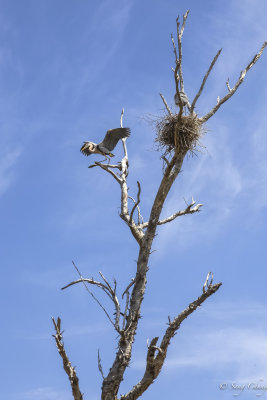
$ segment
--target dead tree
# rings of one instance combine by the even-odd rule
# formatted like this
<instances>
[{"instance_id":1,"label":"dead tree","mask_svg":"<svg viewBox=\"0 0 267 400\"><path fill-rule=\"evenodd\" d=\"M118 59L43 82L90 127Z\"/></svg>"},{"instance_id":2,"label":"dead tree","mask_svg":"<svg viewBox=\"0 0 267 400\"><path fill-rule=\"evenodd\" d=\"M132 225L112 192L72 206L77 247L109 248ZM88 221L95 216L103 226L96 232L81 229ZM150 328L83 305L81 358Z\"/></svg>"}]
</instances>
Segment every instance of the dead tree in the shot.
<instances>
[{"instance_id":1,"label":"dead tree","mask_svg":"<svg viewBox=\"0 0 267 400\"><path fill-rule=\"evenodd\" d=\"M101 400L113 400L118 399L118 391L126 369L130 362L132 354L132 346L136 334L147 281L148 263L151 252L151 248L158 226L172 221L181 216L199 212L203 204L197 204L193 198L184 210L175 212L166 219L159 219L166 199L171 188L180 172L184 159L187 154L196 150L200 136L205 132L204 125L235 92L242 83L249 69L253 67L262 54L267 42L264 42L260 50L241 73L235 84L231 87L228 78L226 82L227 94L221 98L217 97L217 102L213 108L203 116L199 117L195 111L196 104L203 91L206 82L220 54L221 50L214 57L191 104L186 96L182 68L182 39L189 10L183 17L182 23L177 17L177 46L172 35L171 37L175 58L175 65L173 69L176 93L175 100L178 110L177 114L172 112L163 95L160 94L167 111L166 115L156 122L157 136L156 140L162 150L162 157L164 164L163 176L160 183L153 203L148 221L144 222L140 211L141 193L141 184L137 182L137 198L133 199L128 192L127 177L129 172L126 139L122 139L124 155L120 163L114 165L103 162L96 162L88 168L98 167L107 172L115 179L119 186L121 195L121 206L120 217L128 226L131 233L139 245L136 273L122 294L123 304L119 301L116 286L116 281L111 285L101 272L101 280L83 278L77 267L74 265L79 275L79 279L70 283L62 289L81 283L102 308L118 335L118 349L113 363L107 375L103 373L100 357L98 355L98 366L103 379ZM163 366L171 340L184 320L191 314L208 298L220 289L221 283L213 283L213 275L209 271L200 295L172 320L169 317L168 326L162 338L154 337L148 345L145 370L142 378L125 394L120 397L121 400L134 400L140 397L157 378ZM76 371L72 366L66 353L62 339L61 321L59 317L56 322L53 318L56 344L71 385L73 398L79 400L83 399ZM91 285L96 286L104 292L114 304L115 310L114 317L109 315L105 308L97 299L88 287ZM120 121L121 128L123 123L123 110ZM133 202L133 206L129 207L129 198Z\"/></svg>"}]
</instances>

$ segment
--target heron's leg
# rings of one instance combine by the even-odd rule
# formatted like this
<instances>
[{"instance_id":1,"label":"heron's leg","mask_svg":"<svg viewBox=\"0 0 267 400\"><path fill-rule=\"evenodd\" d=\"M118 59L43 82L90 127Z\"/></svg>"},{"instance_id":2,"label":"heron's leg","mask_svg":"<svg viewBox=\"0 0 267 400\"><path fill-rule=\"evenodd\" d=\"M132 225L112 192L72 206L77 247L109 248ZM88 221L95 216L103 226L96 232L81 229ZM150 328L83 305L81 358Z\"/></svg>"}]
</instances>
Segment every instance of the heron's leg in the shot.
<instances>
[{"instance_id":1,"label":"heron's leg","mask_svg":"<svg viewBox=\"0 0 267 400\"><path fill-rule=\"evenodd\" d=\"M106 155L105 154L105 159L98 162L101 163L102 163L108 160L108 165L110 162L110 158Z\"/></svg>"}]
</instances>

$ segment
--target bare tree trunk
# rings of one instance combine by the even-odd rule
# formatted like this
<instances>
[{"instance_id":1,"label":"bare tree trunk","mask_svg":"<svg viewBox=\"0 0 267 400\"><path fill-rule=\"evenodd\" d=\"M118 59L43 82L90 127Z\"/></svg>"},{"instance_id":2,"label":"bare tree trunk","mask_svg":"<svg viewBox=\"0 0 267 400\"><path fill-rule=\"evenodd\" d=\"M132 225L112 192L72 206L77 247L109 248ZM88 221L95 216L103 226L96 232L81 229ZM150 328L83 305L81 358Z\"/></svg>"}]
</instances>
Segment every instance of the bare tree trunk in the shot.
<instances>
[{"instance_id":1,"label":"bare tree trunk","mask_svg":"<svg viewBox=\"0 0 267 400\"><path fill-rule=\"evenodd\" d=\"M140 316L141 305L144 297L146 285L146 277L148 269L148 263L152 245L159 219L165 200L173 183L180 171L185 154L177 158L175 154L173 159L166 169L155 199L151 212L147 230L141 242L137 264L137 270L134 287L133 288L130 303L130 313L128 314L127 321L124 333L120 339L118 349L115 360L109 372L108 376L104 379L102 387L102 400L112 400L116 398L120 384L121 384L125 370L130 362L133 343Z\"/></svg>"}]
</instances>

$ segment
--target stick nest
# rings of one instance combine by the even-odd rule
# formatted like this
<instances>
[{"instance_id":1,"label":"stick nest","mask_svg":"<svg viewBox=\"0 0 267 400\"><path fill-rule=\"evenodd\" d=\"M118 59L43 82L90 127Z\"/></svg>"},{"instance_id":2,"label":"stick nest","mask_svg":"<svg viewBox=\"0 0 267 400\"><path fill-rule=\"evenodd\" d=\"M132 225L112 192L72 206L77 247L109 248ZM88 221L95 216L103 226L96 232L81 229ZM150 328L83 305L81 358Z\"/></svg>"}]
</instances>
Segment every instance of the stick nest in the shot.
<instances>
[{"instance_id":1,"label":"stick nest","mask_svg":"<svg viewBox=\"0 0 267 400\"><path fill-rule=\"evenodd\" d=\"M184 154L189 151L191 154L195 154L195 152L199 143L199 139L205 132L202 124L196 115L185 115L179 116L177 113L172 115L167 115L160 119L155 122L157 136L155 140L158 145L158 150L163 150L165 155L167 155L173 151L175 151L179 154Z\"/></svg>"}]
</instances>

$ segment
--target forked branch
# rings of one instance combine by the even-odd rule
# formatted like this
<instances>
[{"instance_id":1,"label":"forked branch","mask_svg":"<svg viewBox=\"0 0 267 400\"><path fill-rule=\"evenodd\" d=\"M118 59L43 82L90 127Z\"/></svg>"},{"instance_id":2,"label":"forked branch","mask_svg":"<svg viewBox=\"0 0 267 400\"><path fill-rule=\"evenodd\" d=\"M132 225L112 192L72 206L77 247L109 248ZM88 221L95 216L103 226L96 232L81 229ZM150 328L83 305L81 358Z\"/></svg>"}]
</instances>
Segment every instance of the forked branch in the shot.
<instances>
[{"instance_id":1,"label":"forked branch","mask_svg":"<svg viewBox=\"0 0 267 400\"><path fill-rule=\"evenodd\" d=\"M184 85L182 69L182 38L185 26L186 21L189 13L189 10L187 10L185 14L184 16L183 14L183 21L182 26L180 31L179 29L180 25L179 21L179 17L176 19L177 29L178 46L179 58L178 62L179 66L178 68L179 72L180 89L184 92Z\"/></svg>"},{"instance_id":2,"label":"forked branch","mask_svg":"<svg viewBox=\"0 0 267 400\"><path fill-rule=\"evenodd\" d=\"M72 365L67 355L64 347L63 338L61 330L61 320L58 316L57 321L57 323L53 317L52 318L56 334L52 336L55 338L56 345L63 362L63 367L65 371L68 376L71 386L74 399L75 400L83 400L83 396L80 390L79 385L79 380L74 367Z\"/></svg>"},{"instance_id":3,"label":"forked branch","mask_svg":"<svg viewBox=\"0 0 267 400\"><path fill-rule=\"evenodd\" d=\"M97 166L109 173L111 175L112 175L115 180L121 185L121 180L119 176L113 172L110 168L115 168L115 166L109 166L108 164L104 164L100 162L94 161L96 162L88 167L89 168L93 168ZM120 169L120 167L118 164L117 168Z\"/></svg>"},{"instance_id":4,"label":"forked branch","mask_svg":"<svg viewBox=\"0 0 267 400\"><path fill-rule=\"evenodd\" d=\"M161 220L158 221L158 225L162 225L172 221L173 220L180 216L186 215L189 214L193 214L200 211L200 207L204 206L203 205L203 204L194 204L196 203L194 199L192 197L192 201L184 210L180 211L177 212L165 219ZM139 226L143 229L147 228L148 224L148 222L146 222L142 224Z\"/></svg>"},{"instance_id":5,"label":"forked branch","mask_svg":"<svg viewBox=\"0 0 267 400\"><path fill-rule=\"evenodd\" d=\"M267 40L266 42L264 42L260 50L253 58L243 71L241 71L239 78L233 88L230 88L229 81L229 77L227 82L227 84L226 82L228 89L228 94L226 95L221 99L218 98L217 104L204 116L200 118L200 122L204 123L216 113L223 103L227 101L230 97L232 97L238 88L242 83L247 73L255 64L261 56L267 44Z\"/></svg>"},{"instance_id":6,"label":"forked branch","mask_svg":"<svg viewBox=\"0 0 267 400\"><path fill-rule=\"evenodd\" d=\"M139 208L140 201L141 187L140 183L141 182L137 181L138 191L137 196L137 200L134 205L131 212L130 217L129 223L132 224L134 212L137 207Z\"/></svg>"},{"instance_id":7,"label":"forked branch","mask_svg":"<svg viewBox=\"0 0 267 400\"><path fill-rule=\"evenodd\" d=\"M136 282L136 278L132 278L131 282L126 288L122 295L122 299L126 294L125 310L124 311L122 327L123 331L125 328L126 320L129 309L130 292L129 291L130 289L134 284Z\"/></svg>"},{"instance_id":8,"label":"forked branch","mask_svg":"<svg viewBox=\"0 0 267 400\"><path fill-rule=\"evenodd\" d=\"M204 77L201 85L199 90L192 103L190 112L193 113L195 106L195 105L203 90L206 82L210 73L214 66L222 50L221 48L217 53L213 60L212 61L208 70Z\"/></svg>"},{"instance_id":9,"label":"forked branch","mask_svg":"<svg viewBox=\"0 0 267 400\"><path fill-rule=\"evenodd\" d=\"M167 353L168 347L172 338L173 338L177 331L180 327L181 323L191 314L209 297L217 291L220 287L221 283L216 284L212 285L211 282L204 293L194 301L174 319L170 321L162 340L160 346L156 345L158 341L158 337L156 337L152 340L150 345L148 347L145 372L142 379L132 388L130 392L125 395L121 396L120 400L135 400L141 396L154 381L156 379L160 372L164 363Z\"/></svg>"},{"instance_id":10,"label":"forked branch","mask_svg":"<svg viewBox=\"0 0 267 400\"><path fill-rule=\"evenodd\" d=\"M169 115L172 115L172 113L168 105L166 100L163 95L164 94L159 93L162 100L164 104Z\"/></svg>"},{"instance_id":11,"label":"forked branch","mask_svg":"<svg viewBox=\"0 0 267 400\"><path fill-rule=\"evenodd\" d=\"M137 203L136 209L137 207L138 217L138 224L136 225L140 225L141 224L141 220L143 224L144 220L143 222L143 217L142 217L139 205ZM133 197L129 196L127 197L132 200L135 205L136 203L136 201Z\"/></svg>"},{"instance_id":12,"label":"forked branch","mask_svg":"<svg viewBox=\"0 0 267 400\"><path fill-rule=\"evenodd\" d=\"M120 305L116 293L116 282L115 280L114 290L111 286L101 272L98 272L106 284L96 281L92 278L91 279L83 278L79 270L73 261L72 263L74 267L81 278L75 281L74 281L63 287L62 287L61 291L73 285L81 283L83 284L87 292L89 293L102 309L111 323L114 327L117 332L121 334L120 325L119 327L120 319ZM103 290L107 296L111 299L114 304L115 308L115 321L113 322L110 316L103 305L101 303L92 292L88 288L87 284L95 285Z\"/></svg>"}]
</instances>

